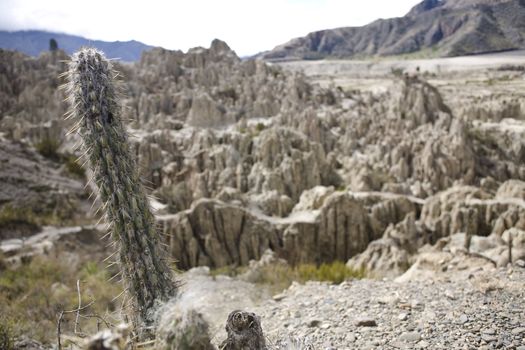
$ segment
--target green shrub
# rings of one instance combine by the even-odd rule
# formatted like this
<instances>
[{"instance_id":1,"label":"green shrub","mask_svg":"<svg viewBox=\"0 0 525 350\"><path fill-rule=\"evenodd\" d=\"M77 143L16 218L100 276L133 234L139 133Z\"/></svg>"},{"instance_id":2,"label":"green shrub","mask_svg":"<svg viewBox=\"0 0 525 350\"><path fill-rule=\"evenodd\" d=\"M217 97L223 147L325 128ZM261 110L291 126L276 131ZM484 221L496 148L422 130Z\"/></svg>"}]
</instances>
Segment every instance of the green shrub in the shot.
<instances>
[{"instance_id":1,"label":"green shrub","mask_svg":"<svg viewBox=\"0 0 525 350\"><path fill-rule=\"evenodd\" d=\"M76 157L73 155L68 155L65 162L67 170L71 173L71 174L80 178L84 178L85 176L85 171L83 167L76 161Z\"/></svg>"},{"instance_id":2,"label":"green shrub","mask_svg":"<svg viewBox=\"0 0 525 350\"><path fill-rule=\"evenodd\" d=\"M318 266L314 264L300 264L294 267L284 264L273 264L267 265L259 269L255 280L251 281L255 283L266 285L274 292L279 292L289 287L295 281L301 283L308 281L323 281L338 284L349 279L360 279L366 277L366 270L356 270L348 268L343 262L337 261L330 263L325 263ZM211 276L221 275L235 276L245 272L248 269L244 267L224 267L215 269L210 272Z\"/></svg>"},{"instance_id":3,"label":"green shrub","mask_svg":"<svg viewBox=\"0 0 525 350\"><path fill-rule=\"evenodd\" d=\"M7 267L7 263L6 263L4 254L1 250L0 252L0 272L6 269Z\"/></svg>"},{"instance_id":4,"label":"green shrub","mask_svg":"<svg viewBox=\"0 0 525 350\"><path fill-rule=\"evenodd\" d=\"M354 270L349 268L342 262L337 261L335 262L322 264L319 266L312 264L300 264L294 267L283 265L268 265L263 268L260 275L260 279L257 283L269 284L274 292L278 292L287 288L295 281L301 283L308 281L320 281L329 282L334 284L338 284L348 279L352 279L356 278L360 279L366 277L365 270Z\"/></svg>"},{"instance_id":5,"label":"green shrub","mask_svg":"<svg viewBox=\"0 0 525 350\"><path fill-rule=\"evenodd\" d=\"M393 68L392 66L391 70L391 74L396 77L398 77L398 78L403 76L404 72L405 71L401 68Z\"/></svg>"},{"instance_id":6,"label":"green shrub","mask_svg":"<svg viewBox=\"0 0 525 350\"><path fill-rule=\"evenodd\" d=\"M13 350L15 349L14 344L15 338L16 336L14 331L14 327L12 326L12 322L8 320L0 319L0 349L5 350Z\"/></svg>"},{"instance_id":7,"label":"green shrub","mask_svg":"<svg viewBox=\"0 0 525 350\"><path fill-rule=\"evenodd\" d=\"M53 212L35 212L31 207L23 207L13 206L9 204L0 207L0 227L8 227L20 224L26 224L38 228L38 226L49 225L59 226L65 224L65 219Z\"/></svg>"},{"instance_id":8,"label":"green shrub","mask_svg":"<svg viewBox=\"0 0 525 350\"><path fill-rule=\"evenodd\" d=\"M239 266L226 266L222 267L213 269L210 270L210 276L215 277L219 275L223 275L233 277L237 276L247 271L247 267Z\"/></svg>"},{"instance_id":9,"label":"green shrub","mask_svg":"<svg viewBox=\"0 0 525 350\"><path fill-rule=\"evenodd\" d=\"M33 225L37 225L37 218L35 214L31 208L25 208L17 207L7 204L0 208L0 226L8 226L12 224L21 223L27 223Z\"/></svg>"},{"instance_id":10,"label":"green shrub","mask_svg":"<svg viewBox=\"0 0 525 350\"><path fill-rule=\"evenodd\" d=\"M338 284L348 279L365 277L364 271L360 270L353 270L349 268L342 262L337 261L329 264L322 264L318 267L312 264L300 265L297 268L298 274L301 281L315 280L320 281L325 281Z\"/></svg>"},{"instance_id":11,"label":"green shrub","mask_svg":"<svg viewBox=\"0 0 525 350\"><path fill-rule=\"evenodd\" d=\"M58 152L58 148L60 147L60 143L59 140L48 137L45 137L35 144L35 147L38 152L43 156L49 159L55 160L59 160L60 158Z\"/></svg>"},{"instance_id":12,"label":"green shrub","mask_svg":"<svg viewBox=\"0 0 525 350\"><path fill-rule=\"evenodd\" d=\"M263 131L266 127L264 123L259 122L259 123L256 124L256 128L257 132L259 132Z\"/></svg>"}]
</instances>

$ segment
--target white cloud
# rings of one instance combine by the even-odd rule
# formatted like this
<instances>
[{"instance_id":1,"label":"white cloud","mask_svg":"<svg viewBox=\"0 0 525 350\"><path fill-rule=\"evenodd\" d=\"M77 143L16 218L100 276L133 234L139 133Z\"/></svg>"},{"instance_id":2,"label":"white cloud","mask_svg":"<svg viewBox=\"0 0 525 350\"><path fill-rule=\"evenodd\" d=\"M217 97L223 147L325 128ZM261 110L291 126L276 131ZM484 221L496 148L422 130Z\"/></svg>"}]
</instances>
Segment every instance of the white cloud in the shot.
<instances>
[{"instance_id":1,"label":"white cloud","mask_svg":"<svg viewBox=\"0 0 525 350\"><path fill-rule=\"evenodd\" d=\"M224 40L240 55L247 55L270 49L295 37L302 36L312 31L345 26L356 26L363 25L376 19L400 16L404 15L419 0L336 0L208 0L172 1L150 0L146 1L94 0L87 1L59 0L0 0L0 28L12 30L25 29L41 29L85 36L92 39L109 40L138 40L151 45L158 45L166 48L186 50L195 46L208 46L212 39L217 38Z\"/></svg>"}]
</instances>

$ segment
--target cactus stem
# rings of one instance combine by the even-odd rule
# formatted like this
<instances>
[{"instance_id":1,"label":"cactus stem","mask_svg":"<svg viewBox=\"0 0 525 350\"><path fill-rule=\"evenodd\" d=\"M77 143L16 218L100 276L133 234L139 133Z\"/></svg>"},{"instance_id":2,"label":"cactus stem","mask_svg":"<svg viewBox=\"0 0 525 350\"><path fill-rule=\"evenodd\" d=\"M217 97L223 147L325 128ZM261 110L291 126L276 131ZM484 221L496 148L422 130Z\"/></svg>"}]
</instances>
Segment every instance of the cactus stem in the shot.
<instances>
[{"instance_id":1,"label":"cactus stem","mask_svg":"<svg viewBox=\"0 0 525 350\"><path fill-rule=\"evenodd\" d=\"M103 264L104 263L106 262L116 254L119 252L116 251L114 252L108 256L108 257L103 260Z\"/></svg>"},{"instance_id":2,"label":"cactus stem","mask_svg":"<svg viewBox=\"0 0 525 350\"><path fill-rule=\"evenodd\" d=\"M154 323L154 312L159 303L165 302L176 294L178 286L169 267L163 259L165 254L155 223L143 185L141 184L135 161L128 143L128 136L121 118L121 108L118 101L118 90L114 85L113 79L119 75L112 70L111 62L100 52L91 48L85 48L74 54L69 65L69 83L66 89L69 93L69 100L72 107L72 113L77 122L71 131L81 134L87 160L93 172L93 179L99 190L98 195L104 204L98 209L104 211L107 222L111 224L111 236L118 250L103 261L105 262L115 255L121 268L119 273L111 277L110 281L121 275L130 298L132 309L136 313L131 316L141 338Z\"/></svg>"},{"instance_id":3,"label":"cactus stem","mask_svg":"<svg viewBox=\"0 0 525 350\"><path fill-rule=\"evenodd\" d=\"M110 236L112 232L110 229L105 235L100 238L102 240L104 240ZM110 244L114 244L116 243L112 241Z\"/></svg>"}]
</instances>

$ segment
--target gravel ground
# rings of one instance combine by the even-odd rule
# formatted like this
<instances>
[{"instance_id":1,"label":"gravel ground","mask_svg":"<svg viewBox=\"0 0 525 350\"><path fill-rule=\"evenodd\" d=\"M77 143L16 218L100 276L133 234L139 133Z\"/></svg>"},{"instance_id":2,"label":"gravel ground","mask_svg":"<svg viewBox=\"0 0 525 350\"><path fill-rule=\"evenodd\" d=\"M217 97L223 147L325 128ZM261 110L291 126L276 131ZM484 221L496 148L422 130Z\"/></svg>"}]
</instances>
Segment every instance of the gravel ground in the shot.
<instances>
[{"instance_id":1,"label":"gravel ground","mask_svg":"<svg viewBox=\"0 0 525 350\"><path fill-rule=\"evenodd\" d=\"M339 286L316 282L309 282L304 285L295 284L283 293L260 305L254 311L261 316L263 329L269 340L287 338L300 339L312 345L312 349L416 349L420 348L439 349L514 349L525 350L525 268L516 267L509 269L502 269L472 273L463 278L399 283L391 281L359 280L345 282ZM286 348L274 342L274 348Z\"/></svg>"}]
</instances>

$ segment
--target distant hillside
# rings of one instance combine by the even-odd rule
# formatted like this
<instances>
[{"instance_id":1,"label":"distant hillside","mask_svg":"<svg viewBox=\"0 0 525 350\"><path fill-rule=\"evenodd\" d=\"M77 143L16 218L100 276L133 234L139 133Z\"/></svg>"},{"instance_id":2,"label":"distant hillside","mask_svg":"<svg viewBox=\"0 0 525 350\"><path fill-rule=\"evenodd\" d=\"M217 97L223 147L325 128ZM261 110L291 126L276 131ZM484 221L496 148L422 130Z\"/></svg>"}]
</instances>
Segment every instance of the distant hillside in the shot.
<instances>
[{"instance_id":1,"label":"distant hillside","mask_svg":"<svg viewBox=\"0 0 525 350\"><path fill-rule=\"evenodd\" d=\"M525 0L424 0L403 17L377 20L363 27L349 27L313 32L304 37L294 39L267 52L262 53L258 56L269 60L294 59L313 59L331 57L339 58L361 56L383 56L404 54L425 51L430 56L454 56L483 53L525 48Z\"/></svg>"},{"instance_id":2,"label":"distant hillside","mask_svg":"<svg viewBox=\"0 0 525 350\"><path fill-rule=\"evenodd\" d=\"M116 58L129 62L139 60L142 52L153 47L137 41L123 41L110 42L95 40L90 40L79 36L35 30L28 31L16 31L12 32L6 31L0 31L0 48L15 50L25 53L32 56L38 56L41 52L49 50L49 42L52 38L56 40L59 48L70 54L77 50L82 46L90 45L104 51L107 57L112 58Z\"/></svg>"}]
</instances>

